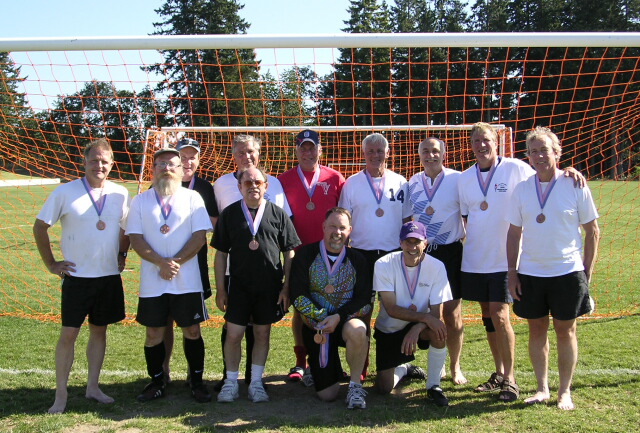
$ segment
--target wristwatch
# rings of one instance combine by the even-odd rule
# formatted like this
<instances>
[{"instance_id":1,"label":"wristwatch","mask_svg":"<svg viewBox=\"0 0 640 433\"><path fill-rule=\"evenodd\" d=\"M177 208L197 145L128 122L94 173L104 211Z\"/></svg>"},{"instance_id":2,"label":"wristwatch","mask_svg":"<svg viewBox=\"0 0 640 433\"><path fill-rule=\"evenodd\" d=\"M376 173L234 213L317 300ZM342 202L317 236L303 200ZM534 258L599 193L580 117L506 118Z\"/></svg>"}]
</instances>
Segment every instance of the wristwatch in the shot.
<instances>
[{"instance_id":1,"label":"wristwatch","mask_svg":"<svg viewBox=\"0 0 640 433\"><path fill-rule=\"evenodd\" d=\"M128 254L128 252L119 252L118 254L120 257L127 258Z\"/></svg>"}]
</instances>

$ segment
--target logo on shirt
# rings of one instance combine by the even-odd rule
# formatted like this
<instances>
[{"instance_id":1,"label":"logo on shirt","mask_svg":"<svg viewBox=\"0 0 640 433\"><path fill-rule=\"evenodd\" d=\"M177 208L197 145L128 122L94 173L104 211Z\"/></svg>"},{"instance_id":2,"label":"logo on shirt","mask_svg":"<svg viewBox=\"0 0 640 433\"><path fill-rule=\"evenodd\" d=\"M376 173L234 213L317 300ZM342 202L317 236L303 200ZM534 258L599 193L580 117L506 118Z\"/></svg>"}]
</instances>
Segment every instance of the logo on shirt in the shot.
<instances>
[{"instance_id":1,"label":"logo on shirt","mask_svg":"<svg viewBox=\"0 0 640 433\"><path fill-rule=\"evenodd\" d=\"M494 186L494 191L497 192L507 192L508 190L507 185L504 183L496 183Z\"/></svg>"},{"instance_id":2,"label":"logo on shirt","mask_svg":"<svg viewBox=\"0 0 640 433\"><path fill-rule=\"evenodd\" d=\"M421 287L429 287L430 285L430 283L420 282L419 282L418 286Z\"/></svg>"},{"instance_id":3,"label":"logo on shirt","mask_svg":"<svg viewBox=\"0 0 640 433\"><path fill-rule=\"evenodd\" d=\"M324 182L317 182L317 184L316 185L321 187L324 193L324 195L327 195L329 190L330 186L328 183L323 181Z\"/></svg>"}]
</instances>

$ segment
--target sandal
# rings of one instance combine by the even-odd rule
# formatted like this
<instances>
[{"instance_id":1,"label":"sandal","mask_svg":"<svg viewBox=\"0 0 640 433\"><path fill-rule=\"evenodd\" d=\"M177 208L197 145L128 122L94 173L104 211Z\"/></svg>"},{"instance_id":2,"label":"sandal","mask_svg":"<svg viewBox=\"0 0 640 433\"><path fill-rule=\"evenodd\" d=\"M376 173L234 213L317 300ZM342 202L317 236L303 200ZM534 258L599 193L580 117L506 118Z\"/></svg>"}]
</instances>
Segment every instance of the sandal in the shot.
<instances>
[{"instance_id":1,"label":"sandal","mask_svg":"<svg viewBox=\"0 0 640 433\"><path fill-rule=\"evenodd\" d=\"M502 388L498 396L498 400L507 403L516 401L520 395L519 388L516 382L512 382L507 379L505 379L502 384Z\"/></svg>"},{"instance_id":2,"label":"sandal","mask_svg":"<svg viewBox=\"0 0 640 433\"><path fill-rule=\"evenodd\" d=\"M489 392L497 390L501 388L503 383L503 377L498 374L499 373L494 372L487 381L477 386L474 391L477 392Z\"/></svg>"}]
</instances>

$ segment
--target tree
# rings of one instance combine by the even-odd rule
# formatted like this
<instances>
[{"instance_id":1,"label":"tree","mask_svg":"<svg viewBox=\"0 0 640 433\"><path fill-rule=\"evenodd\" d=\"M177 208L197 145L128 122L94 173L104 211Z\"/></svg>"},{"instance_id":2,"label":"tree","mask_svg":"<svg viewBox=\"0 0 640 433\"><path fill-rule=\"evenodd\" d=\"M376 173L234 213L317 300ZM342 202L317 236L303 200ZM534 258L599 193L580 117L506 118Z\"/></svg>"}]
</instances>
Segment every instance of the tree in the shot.
<instances>
[{"instance_id":1,"label":"tree","mask_svg":"<svg viewBox=\"0 0 640 433\"><path fill-rule=\"evenodd\" d=\"M171 112L175 115L177 123L193 126L216 126L259 125L264 124L263 110L260 99L259 64L252 49L237 50L168 50L162 51L165 60L164 64L155 64L145 69L165 77L157 86L155 91L167 96ZM244 7L236 0L168 0L156 11L164 20L153 25L158 29L152 34L165 35L236 34L244 34L250 25L237 14Z\"/></svg>"}]
</instances>

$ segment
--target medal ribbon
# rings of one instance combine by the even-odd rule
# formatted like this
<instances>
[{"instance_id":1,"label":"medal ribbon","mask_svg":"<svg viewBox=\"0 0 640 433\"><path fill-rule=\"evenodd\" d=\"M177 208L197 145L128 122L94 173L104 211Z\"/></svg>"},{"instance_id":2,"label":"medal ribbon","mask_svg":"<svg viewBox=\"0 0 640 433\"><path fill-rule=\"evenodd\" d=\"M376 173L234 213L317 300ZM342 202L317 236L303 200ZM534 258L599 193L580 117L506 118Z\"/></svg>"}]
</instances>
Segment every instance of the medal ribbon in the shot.
<instances>
[{"instance_id":1,"label":"medal ribbon","mask_svg":"<svg viewBox=\"0 0 640 433\"><path fill-rule=\"evenodd\" d=\"M479 166L475 164L478 183L483 195L486 199L487 194L491 181L496 169L500 162L500 159L498 159L497 163L493 164L486 177L486 181L483 180Z\"/></svg>"},{"instance_id":2,"label":"medal ribbon","mask_svg":"<svg viewBox=\"0 0 640 433\"><path fill-rule=\"evenodd\" d=\"M262 218L263 216L266 205L266 200L262 200L262 202L259 207L257 211L255 219L253 219L249 210L244 200L241 200L241 207L246 221L249 227L250 231L254 238L255 238L257 232Z\"/></svg>"},{"instance_id":3,"label":"medal ribbon","mask_svg":"<svg viewBox=\"0 0 640 433\"><path fill-rule=\"evenodd\" d=\"M325 343L324 343L320 345L319 358L319 364L321 368L325 368L328 364L329 356L329 344L330 334L322 334L325 338ZM323 329L323 327L318 327L315 329Z\"/></svg>"},{"instance_id":4,"label":"medal ribbon","mask_svg":"<svg viewBox=\"0 0 640 433\"><path fill-rule=\"evenodd\" d=\"M557 180L563 172L556 170L553 178L548 184L543 193L540 179L536 173L536 181L535 183L536 187L536 191L539 203L542 211L551 192L554 187Z\"/></svg>"},{"instance_id":5,"label":"medal ribbon","mask_svg":"<svg viewBox=\"0 0 640 433\"><path fill-rule=\"evenodd\" d=\"M98 217L100 217L102 212L103 212L104 206L106 202L106 195L103 195L103 187L100 191L100 198L96 201L91 193L90 184L89 186L88 182L85 177L81 178L84 187L87 192L88 196L89 196L95 210L96 210Z\"/></svg>"},{"instance_id":6,"label":"medal ribbon","mask_svg":"<svg viewBox=\"0 0 640 433\"><path fill-rule=\"evenodd\" d=\"M308 195L310 200L311 200L317 185L318 179L319 181L320 170L317 166L310 184L308 183L306 178L304 175L302 170L298 164L297 169L298 175Z\"/></svg>"},{"instance_id":7,"label":"medal ribbon","mask_svg":"<svg viewBox=\"0 0 640 433\"><path fill-rule=\"evenodd\" d=\"M190 181L188 188L188 189L192 190L194 189L195 181L195 174Z\"/></svg>"},{"instance_id":8,"label":"medal ribbon","mask_svg":"<svg viewBox=\"0 0 640 433\"><path fill-rule=\"evenodd\" d=\"M365 168L364 172L371 190L376 200L379 207L383 196L385 180L384 172L381 181L378 188L372 178L368 171Z\"/></svg>"},{"instance_id":9,"label":"medal ribbon","mask_svg":"<svg viewBox=\"0 0 640 433\"><path fill-rule=\"evenodd\" d=\"M324 240L321 240L319 245L320 253L325 265L329 279L329 281L338 273L339 268L343 261L346 254L346 249L347 248L343 247L340 253L335 261L333 265L331 265L325 247Z\"/></svg>"},{"instance_id":10,"label":"medal ribbon","mask_svg":"<svg viewBox=\"0 0 640 433\"><path fill-rule=\"evenodd\" d=\"M159 204L162 215L166 223L172 211L171 202L173 198L173 194L169 199L166 203L165 203L163 199L160 195L158 195L157 191L154 189L155 196L158 203Z\"/></svg>"},{"instance_id":11,"label":"medal ribbon","mask_svg":"<svg viewBox=\"0 0 640 433\"><path fill-rule=\"evenodd\" d=\"M404 257L401 257L402 263L403 274L408 291L411 299L413 300L416 290L418 282L421 269L422 260L419 262L417 271L414 279L410 279L407 267L404 261Z\"/></svg>"},{"instance_id":12,"label":"medal ribbon","mask_svg":"<svg viewBox=\"0 0 640 433\"><path fill-rule=\"evenodd\" d=\"M430 204L432 202L435 195L444 177L444 173L442 170L436 177L431 188L428 187L426 172L423 172L422 181L424 191Z\"/></svg>"}]
</instances>

